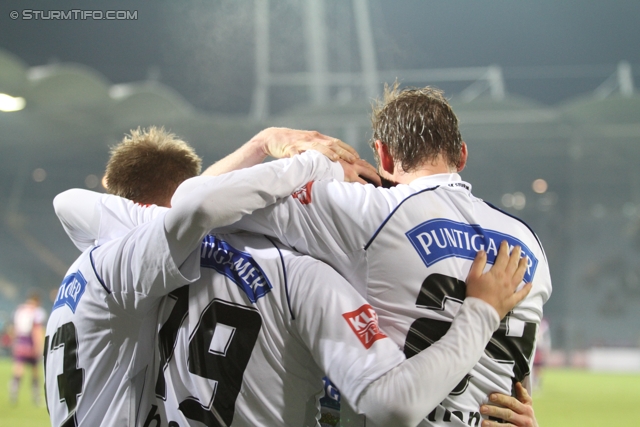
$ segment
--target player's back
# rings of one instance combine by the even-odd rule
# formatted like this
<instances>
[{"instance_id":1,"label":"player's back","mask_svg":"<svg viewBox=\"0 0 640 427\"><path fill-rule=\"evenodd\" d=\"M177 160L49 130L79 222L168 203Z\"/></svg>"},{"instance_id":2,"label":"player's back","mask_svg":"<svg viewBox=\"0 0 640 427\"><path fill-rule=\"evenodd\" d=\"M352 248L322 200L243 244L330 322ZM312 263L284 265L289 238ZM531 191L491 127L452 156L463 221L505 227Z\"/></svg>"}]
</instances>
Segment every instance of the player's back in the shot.
<instances>
[{"instance_id":1,"label":"player's back","mask_svg":"<svg viewBox=\"0 0 640 427\"><path fill-rule=\"evenodd\" d=\"M47 325L45 341L45 371L47 404L53 426L116 426L131 425L128 420L144 384L144 366L140 365L141 360L152 360L153 352L145 350L153 347L154 323L143 322L125 313L109 300L109 294L95 275L88 249L70 268L60 287ZM140 378L129 376L141 372Z\"/></svg>"},{"instance_id":2,"label":"player's back","mask_svg":"<svg viewBox=\"0 0 640 427\"><path fill-rule=\"evenodd\" d=\"M500 328L494 335L479 363L439 407L434 410L424 425L480 425L479 407L491 392L511 393L513 380L522 381L528 376L531 365L536 329L542 317L542 305L549 297L551 286L547 262L536 236L520 221L490 206L470 193L470 186L461 181L450 184L422 190L402 200L365 246L368 278L367 299L378 312L381 326L396 343L404 343L405 354L410 357L433 343L445 334L465 295L466 289L465 281L472 261L478 250L484 249L488 256L488 263L492 264L502 240L506 240L510 246L520 245L529 262L524 281L533 281L534 286L529 296L503 320Z\"/></svg>"},{"instance_id":3,"label":"player's back","mask_svg":"<svg viewBox=\"0 0 640 427\"><path fill-rule=\"evenodd\" d=\"M181 273L173 262L164 230L164 222L162 217L130 232L127 236L84 251L68 271L60 287L47 325L44 350L46 398L52 426L121 427L135 425L141 409L146 412L154 394L150 385L155 375L154 356L159 307L162 295L189 282ZM192 269L197 270L197 264L193 263Z\"/></svg>"},{"instance_id":4,"label":"player's back","mask_svg":"<svg viewBox=\"0 0 640 427\"><path fill-rule=\"evenodd\" d=\"M285 249L265 237L243 234L207 236L202 248L201 268L202 276L199 282L176 291L167 298L163 312L166 320L160 332L162 372L157 383L158 404L146 418L151 421L155 419L160 425L184 425L241 426L317 426L318 398L323 389L321 365L332 371L349 395L357 395L365 385L401 361L400 353L388 351L396 345L386 339L385 360L366 357L374 351L359 341L343 314L362 308L364 301L336 272L320 262ZM357 345L344 345L348 339L355 340ZM336 356L348 362L335 361Z\"/></svg>"}]
</instances>

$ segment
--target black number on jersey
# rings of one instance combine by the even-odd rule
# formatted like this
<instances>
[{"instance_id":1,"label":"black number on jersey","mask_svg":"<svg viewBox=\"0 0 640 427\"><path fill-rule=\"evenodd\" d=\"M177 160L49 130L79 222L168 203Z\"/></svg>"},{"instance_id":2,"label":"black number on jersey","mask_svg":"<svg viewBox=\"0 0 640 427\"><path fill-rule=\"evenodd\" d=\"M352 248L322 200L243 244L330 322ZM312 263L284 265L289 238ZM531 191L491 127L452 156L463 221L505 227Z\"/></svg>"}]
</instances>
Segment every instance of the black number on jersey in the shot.
<instances>
[{"instance_id":1,"label":"black number on jersey","mask_svg":"<svg viewBox=\"0 0 640 427\"><path fill-rule=\"evenodd\" d=\"M60 427L72 427L77 426L77 421L75 415L78 395L82 394L84 375L84 369L78 367L78 339L74 323L70 322L59 326L51 341L51 348L49 348L50 337L46 335L44 345L44 364L46 370L46 362L48 353L63 347L63 373L57 376L57 382L60 397L65 403L67 407L69 415L61 424Z\"/></svg>"},{"instance_id":2,"label":"black number on jersey","mask_svg":"<svg viewBox=\"0 0 640 427\"><path fill-rule=\"evenodd\" d=\"M509 313L501 322L498 330L494 333L485 349L485 354L497 361L514 364L514 382L522 381L530 373L529 364L533 349L536 333L536 323L526 322L521 336L508 336ZM417 307L435 311L444 311L447 300L456 301L462 303L466 295L466 283L452 277L439 274L432 274L423 281L416 303ZM419 318L412 323L405 342L404 353L409 358L431 345L445 335L451 325L451 321L444 321L428 318ZM455 388L450 394L458 395L464 392L467 387L471 376L467 375Z\"/></svg>"},{"instance_id":3,"label":"black number on jersey","mask_svg":"<svg viewBox=\"0 0 640 427\"><path fill-rule=\"evenodd\" d=\"M159 340L160 366L155 389L157 397L166 400L166 384L164 374L164 370L171 359L175 348L178 331L188 312L188 286L184 286L170 293L166 298L176 300L173 308L168 318L159 331Z\"/></svg>"},{"instance_id":4,"label":"black number on jersey","mask_svg":"<svg viewBox=\"0 0 640 427\"><path fill-rule=\"evenodd\" d=\"M201 314L199 322L189 341L189 352L188 371L193 374L214 381L215 385L207 402L190 396L180 402L179 409L187 418L199 421L208 426L219 427L231 425L235 411L235 403L241 388L243 377L262 325L262 317L256 309L214 299ZM180 326L184 320L188 310L188 292L173 292L177 300L167 322L161 328L159 341L161 357L165 366L171 358ZM163 365L155 387L159 397L166 397L165 390L164 368Z\"/></svg>"}]
</instances>

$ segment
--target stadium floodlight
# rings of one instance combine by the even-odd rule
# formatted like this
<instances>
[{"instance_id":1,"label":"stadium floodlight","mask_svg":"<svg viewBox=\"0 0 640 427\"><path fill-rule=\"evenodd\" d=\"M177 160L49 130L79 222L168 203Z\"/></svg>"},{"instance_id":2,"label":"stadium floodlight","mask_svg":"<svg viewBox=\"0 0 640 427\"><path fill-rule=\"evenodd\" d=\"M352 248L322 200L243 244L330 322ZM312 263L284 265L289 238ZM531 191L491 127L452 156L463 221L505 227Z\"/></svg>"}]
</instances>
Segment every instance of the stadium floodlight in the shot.
<instances>
[{"instance_id":1,"label":"stadium floodlight","mask_svg":"<svg viewBox=\"0 0 640 427\"><path fill-rule=\"evenodd\" d=\"M20 97L14 97L4 93L0 93L0 111L7 112L19 111L25 108L26 102L24 98Z\"/></svg>"}]
</instances>

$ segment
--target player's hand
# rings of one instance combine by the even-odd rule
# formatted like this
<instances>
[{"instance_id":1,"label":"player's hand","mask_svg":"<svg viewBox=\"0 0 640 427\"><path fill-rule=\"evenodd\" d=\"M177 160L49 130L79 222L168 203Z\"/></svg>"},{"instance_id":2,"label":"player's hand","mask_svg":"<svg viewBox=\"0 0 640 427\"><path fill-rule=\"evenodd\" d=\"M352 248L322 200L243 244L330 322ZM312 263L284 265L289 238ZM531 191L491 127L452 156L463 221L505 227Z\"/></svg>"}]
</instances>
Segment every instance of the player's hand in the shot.
<instances>
[{"instance_id":1,"label":"player's hand","mask_svg":"<svg viewBox=\"0 0 640 427\"><path fill-rule=\"evenodd\" d=\"M538 427L533 408L533 401L526 390L519 381L516 385L516 391L517 399L510 396L496 393L490 395L490 399L492 404L502 405L503 407L494 406L489 404L481 406L480 412L485 415L504 420L507 423L499 423L495 421L483 420L482 427Z\"/></svg>"},{"instance_id":2,"label":"player's hand","mask_svg":"<svg viewBox=\"0 0 640 427\"><path fill-rule=\"evenodd\" d=\"M381 186L381 181L375 167L364 160L360 159L353 163L349 163L343 160L339 161L343 168L344 172L344 182L357 182L362 184L371 183L376 186Z\"/></svg>"},{"instance_id":3,"label":"player's hand","mask_svg":"<svg viewBox=\"0 0 640 427\"><path fill-rule=\"evenodd\" d=\"M503 240L493 266L487 272L483 273L487 260L486 251L479 251L475 258L466 281L467 287L467 296L480 298L494 307L498 313L501 319L529 294L531 288L531 283L526 284L523 288L516 292L516 288L523 280L527 265L527 257L521 257L521 246L515 246L509 255L508 243Z\"/></svg>"},{"instance_id":4,"label":"player's hand","mask_svg":"<svg viewBox=\"0 0 640 427\"><path fill-rule=\"evenodd\" d=\"M360 158L357 151L352 147L338 139L324 135L316 131L309 131L272 127L263 130L253 138L261 141L262 149L266 155L276 158L283 158L290 157L309 150L315 150L320 152L329 158L334 161L343 160L349 163L353 163Z\"/></svg>"}]
</instances>

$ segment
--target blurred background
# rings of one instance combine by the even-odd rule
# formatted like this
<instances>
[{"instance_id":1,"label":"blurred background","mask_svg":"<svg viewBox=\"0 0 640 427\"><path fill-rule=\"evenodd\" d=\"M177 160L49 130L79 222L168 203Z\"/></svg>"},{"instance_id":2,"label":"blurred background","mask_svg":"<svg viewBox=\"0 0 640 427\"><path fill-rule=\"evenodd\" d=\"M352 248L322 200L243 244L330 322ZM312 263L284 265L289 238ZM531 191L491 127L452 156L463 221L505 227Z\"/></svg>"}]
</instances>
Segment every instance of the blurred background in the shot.
<instances>
[{"instance_id":1,"label":"blurred background","mask_svg":"<svg viewBox=\"0 0 640 427\"><path fill-rule=\"evenodd\" d=\"M268 125L318 130L348 142L371 162L369 108L385 84L398 80L402 86L434 85L444 90L459 117L471 156L462 177L473 185L475 194L527 222L542 240L550 265L555 290L545 309L553 347L550 364L640 372L640 97L635 83L640 81L640 3L636 0L593 1L421 0L309 0L71 1L3 0L0 4L0 329L10 321L11 313L32 289L40 290L46 310L51 308L51 297L78 252L65 235L53 211L52 198L71 186L102 191L101 180L109 150L131 127L163 125L192 144L208 164L229 153Z\"/></svg>"}]
</instances>

